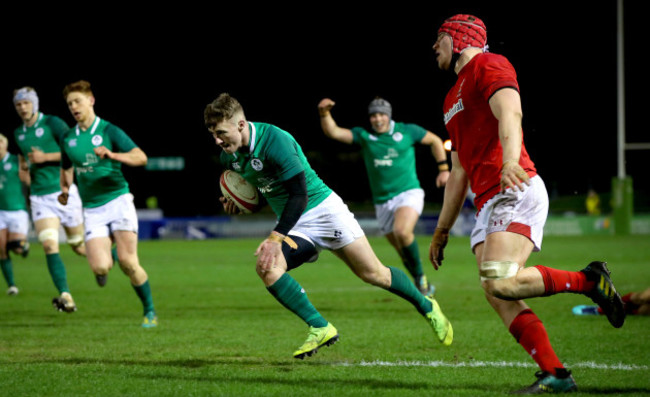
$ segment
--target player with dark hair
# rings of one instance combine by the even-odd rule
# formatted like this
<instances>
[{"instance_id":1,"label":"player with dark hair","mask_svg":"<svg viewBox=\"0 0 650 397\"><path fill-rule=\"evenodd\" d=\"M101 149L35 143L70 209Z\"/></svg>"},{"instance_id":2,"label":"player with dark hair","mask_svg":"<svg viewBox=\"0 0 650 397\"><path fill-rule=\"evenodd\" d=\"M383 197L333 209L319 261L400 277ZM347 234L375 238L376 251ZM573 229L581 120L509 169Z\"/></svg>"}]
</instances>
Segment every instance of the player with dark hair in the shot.
<instances>
[{"instance_id":1,"label":"player with dark hair","mask_svg":"<svg viewBox=\"0 0 650 397\"><path fill-rule=\"evenodd\" d=\"M278 218L277 226L256 250L257 259L256 270L268 290L276 300L303 320L310 327L307 339L293 354L294 358L302 359L315 353L322 346L327 346L338 340L338 331L312 305L304 290L287 272L303 263L315 261L321 249L330 250L345 263L363 281L385 289L408 301L428 320L440 342L446 345L452 344L453 332L451 325L433 298L422 295L405 273L396 268L384 266L376 256L354 216L338 195L331 190L317 175L307 161L300 146L289 133L273 125L247 121L241 104L228 94L222 94L205 108L204 117L205 125L222 151L220 159L223 166L240 174L250 183L258 188ZM233 202L222 197L225 211L230 214L239 212Z\"/></svg>"},{"instance_id":2,"label":"player with dark hair","mask_svg":"<svg viewBox=\"0 0 650 397\"><path fill-rule=\"evenodd\" d=\"M335 104L330 98L324 98L318 105L321 126L326 136L343 143L354 144L360 148L365 164L375 207L376 215L381 231L396 250L420 291L425 295L434 294L434 286L430 285L422 268L418 244L413 231L423 210L425 194L417 177L414 144L419 143L431 147L431 151L438 165L437 187L444 187L449 176L449 169L446 153L441 139L433 133L416 124L397 122L392 119L392 105L383 98L376 98L368 105L368 113L370 120L371 132L360 126L350 129L339 127L331 114L331 110Z\"/></svg>"},{"instance_id":3,"label":"player with dark hair","mask_svg":"<svg viewBox=\"0 0 650 397\"><path fill-rule=\"evenodd\" d=\"M457 83L451 88L444 101L444 120L453 145L451 154L452 168L445 192L442 210L430 245L430 259L435 269L440 267L444 258L443 251L448 241L449 231L458 216L469 186L476 195L474 201L477 208L476 225L471 235L471 247L475 255L485 296L518 343L528 352L540 367L535 383L519 392L523 393L568 392L578 389L574 379L555 354L542 322L522 299L568 292L583 294L589 297L601 307L614 327L622 327L625 317L622 301L610 278L610 272L604 262L594 261L581 271L565 271L543 266L525 267L530 254L541 249L543 230L548 211L548 196L543 182L526 150L523 140L521 100L515 70L505 57L487 52L486 26L478 17L460 14L447 19L440 28L434 48L439 69L452 70L458 75Z\"/></svg>"},{"instance_id":4,"label":"player with dark hair","mask_svg":"<svg viewBox=\"0 0 650 397\"><path fill-rule=\"evenodd\" d=\"M107 121L96 116L94 108L95 98L89 83L82 80L65 86L63 94L69 109L77 124L64 135L61 142L62 153L61 166L61 189L60 202L65 205L69 199L69 189L76 173L83 207L86 246L89 265L101 285L105 284L107 275L114 262L111 252L111 244L115 242L119 264L123 272L129 277L131 284L142 303L144 312L143 327L148 328L157 326L158 322L154 307L148 276L140 264L137 250L138 236L138 219L129 186L121 171L122 163L131 167L144 166L147 162L147 156L122 129Z\"/></svg>"},{"instance_id":5,"label":"player with dark hair","mask_svg":"<svg viewBox=\"0 0 650 397\"><path fill-rule=\"evenodd\" d=\"M0 267L8 286L7 295L15 295L19 293L13 277L13 265L10 255L11 251L26 258L29 252L29 244L26 239L29 228L29 217L19 174L19 161L17 156L8 152L8 140L5 135L0 134L0 236Z\"/></svg>"},{"instance_id":6,"label":"player with dark hair","mask_svg":"<svg viewBox=\"0 0 650 397\"><path fill-rule=\"evenodd\" d=\"M61 151L59 144L61 138L70 128L60 117L45 114L39 111L39 98L33 87L23 87L14 91L13 101L17 112L24 124L14 131L15 141L21 152L19 158L21 173L28 174L30 181L30 191L29 196L32 219L38 239L43 246L50 275L60 295L51 301L57 310L69 313L76 311L77 307L70 293L65 266L59 253L59 229L62 224L67 237L67 242L76 254L85 256L85 249L83 235L83 218L80 199L76 185L72 185L69 191L69 206L62 206L57 199L60 193L60 165Z\"/></svg>"}]
</instances>

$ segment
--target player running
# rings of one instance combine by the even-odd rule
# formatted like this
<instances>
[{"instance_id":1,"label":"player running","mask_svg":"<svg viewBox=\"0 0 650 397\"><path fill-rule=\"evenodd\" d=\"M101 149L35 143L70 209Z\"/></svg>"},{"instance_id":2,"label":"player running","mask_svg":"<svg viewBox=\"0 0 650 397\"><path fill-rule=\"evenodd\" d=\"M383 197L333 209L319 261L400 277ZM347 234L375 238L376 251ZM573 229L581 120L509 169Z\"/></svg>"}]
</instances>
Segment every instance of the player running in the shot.
<instances>
[{"instance_id":1,"label":"player running","mask_svg":"<svg viewBox=\"0 0 650 397\"><path fill-rule=\"evenodd\" d=\"M300 146L290 134L273 125L247 121L241 104L228 94L221 94L218 98L206 106L204 113L205 124L222 150L220 158L223 167L239 173L250 183L258 188L278 217L278 224L256 251L257 259L256 270L268 290L276 300L303 320L310 327L307 339L293 354L294 358L302 359L315 353L321 347L334 343L339 337L337 330L313 306L302 288L287 272L305 262L315 262L321 249L329 249L350 267L353 272L364 281L387 290L409 301L428 321L433 328L438 339L446 346L452 343L453 331L450 323L440 309L435 299L422 295L405 273L398 269L382 265L374 253L357 221L339 196L323 183L308 163ZM225 211L230 214L238 212L233 202L222 198Z\"/></svg>"},{"instance_id":2,"label":"player running","mask_svg":"<svg viewBox=\"0 0 650 397\"><path fill-rule=\"evenodd\" d=\"M335 104L330 98L324 98L318 105L321 126L326 136L343 143L354 144L360 148L365 164L375 207L376 215L381 231L397 252L423 295L432 295L436 289L430 285L423 270L414 229L423 210L425 194L417 177L414 144L419 143L431 147L431 151L438 164L437 188L444 187L449 176L449 168L442 140L436 135L418 125L396 122L392 118L392 107L389 102L381 98L374 99L368 106L368 111L372 132L360 127L350 129L339 127L331 114L331 110Z\"/></svg>"},{"instance_id":3,"label":"player running","mask_svg":"<svg viewBox=\"0 0 650 397\"><path fill-rule=\"evenodd\" d=\"M96 116L94 108L95 98L88 82L82 80L68 85L64 89L63 94L69 109L78 124L62 137L61 182L61 190L60 201L65 205L69 198L69 193L75 173L78 180L83 209L87 255L90 268L97 277L104 282L114 262L111 253L111 243L115 241L120 268L128 276L133 287L143 306L144 312L143 327L148 328L157 326L158 322L154 307L148 276L140 264L137 251L138 235L138 221L132 195L121 170L122 163L133 167L146 165L147 156L122 129Z\"/></svg>"},{"instance_id":4,"label":"player running","mask_svg":"<svg viewBox=\"0 0 650 397\"><path fill-rule=\"evenodd\" d=\"M24 87L14 91L13 101L18 115L24 123L14 131L15 140L22 154L19 157L21 170L25 172L29 171L30 187L30 203L32 219L38 239L43 247L49 272L60 295L51 301L57 310L69 313L76 311L77 307L70 293L65 266L59 252L59 230L62 225L67 237L67 242L76 254L85 256L85 249L83 235L83 218L80 200L76 185L72 185L69 190L69 204L63 207L56 198L60 195L60 161L61 157L59 143L62 136L70 128L61 118L39 112L39 99L35 90L30 87Z\"/></svg>"},{"instance_id":5,"label":"player running","mask_svg":"<svg viewBox=\"0 0 650 397\"><path fill-rule=\"evenodd\" d=\"M22 183L19 176L19 161L17 156L8 152L8 140L5 135L0 134L0 253L0 267L8 286L7 295L17 295L19 290L15 283L13 275L13 265L10 255L11 251L26 258L29 251L29 244L26 239L29 228L29 219Z\"/></svg>"},{"instance_id":6,"label":"player running","mask_svg":"<svg viewBox=\"0 0 650 397\"><path fill-rule=\"evenodd\" d=\"M593 262L581 271L563 271L543 266L525 267L530 254L541 249L543 230L548 211L548 196L544 184L527 152L523 141L521 100L515 70L505 57L486 52L486 27L480 19L470 15L454 15L441 25L434 48L439 69L452 70L459 76L456 82L444 100L444 120L452 142L452 171L446 187L442 211L430 245L430 259L435 269L441 267L450 230L459 214L469 186L476 195L477 221L471 236L471 247L475 255L483 288L487 299L516 340L532 357L542 370L535 375L539 380L519 393L566 392L577 390L576 382L554 352L543 324L522 299L547 296L562 292L580 293L589 297L602 307L613 327L622 327L625 317L622 301L610 278L610 272L604 262Z\"/></svg>"}]
</instances>

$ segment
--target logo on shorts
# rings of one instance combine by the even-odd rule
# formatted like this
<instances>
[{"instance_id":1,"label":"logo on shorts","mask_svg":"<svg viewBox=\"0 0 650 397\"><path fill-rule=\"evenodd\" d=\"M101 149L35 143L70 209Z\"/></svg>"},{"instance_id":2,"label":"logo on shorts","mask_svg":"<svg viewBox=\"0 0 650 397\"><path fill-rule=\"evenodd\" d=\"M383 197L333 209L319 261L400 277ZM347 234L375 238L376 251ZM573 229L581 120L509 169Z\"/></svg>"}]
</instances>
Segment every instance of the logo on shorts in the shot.
<instances>
[{"instance_id":1,"label":"logo on shorts","mask_svg":"<svg viewBox=\"0 0 650 397\"><path fill-rule=\"evenodd\" d=\"M394 141L399 142L403 139L403 134L399 132L395 132L393 135L393 137Z\"/></svg>"},{"instance_id":2,"label":"logo on shorts","mask_svg":"<svg viewBox=\"0 0 650 397\"><path fill-rule=\"evenodd\" d=\"M251 165L253 169L257 171L261 171L263 168L264 167L262 161L259 159L255 158L251 160Z\"/></svg>"},{"instance_id":3,"label":"logo on shorts","mask_svg":"<svg viewBox=\"0 0 650 397\"><path fill-rule=\"evenodd\" d=\"M99 146L102 144L103 140L102 136L100 135L94 135L91 140L92 144L95 146Z\"/></svg>"},{"instance_id":4,"label":"logo on shorts","mask_svg":"<svg viewBox=\"0 0 650 397\"><path fill-rule=\"evenodd\" d=\"M44 132L44 129L42 128L37 128L35 131L35 136L39 138L43 136Z\"/></svg>"}]
</instances>

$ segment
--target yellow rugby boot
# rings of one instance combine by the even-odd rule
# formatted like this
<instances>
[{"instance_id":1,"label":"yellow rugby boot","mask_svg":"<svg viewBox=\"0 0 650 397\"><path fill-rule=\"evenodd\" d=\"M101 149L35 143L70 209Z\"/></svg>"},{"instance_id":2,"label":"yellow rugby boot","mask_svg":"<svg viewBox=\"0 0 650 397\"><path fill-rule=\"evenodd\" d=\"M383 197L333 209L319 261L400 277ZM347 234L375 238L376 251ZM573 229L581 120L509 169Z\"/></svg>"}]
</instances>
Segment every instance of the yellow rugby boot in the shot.
<instances>
[{"instance_id":1,"label":"yellow rugby boot","mask_svg":"<svg viewBox=\"0 0 650 397\"><path fill-rule=\"evenodd\" d=\"M294 358L303 359L307 356L311 356L316 353L321 346L328 346L333 344L340 338L336 329L330 322L327 326L318 328L314 327L309 327L309 333L305 342L293 354Z\"/></svg>"},{"instance_id":2,"label":"yellow rugby boot","mask_svg":"<svg viewBox=\"0 0 650 397\"><path fill-rule=\"evenodd\" d=\"M433 297L426 296L424 297L432 303L432 311L426 314L426 316L438 338L443 345L448 346L452 344L453 338L453 329L451 324L444 314L442 312L437 302Z\"/></svg>"}]
</instances>

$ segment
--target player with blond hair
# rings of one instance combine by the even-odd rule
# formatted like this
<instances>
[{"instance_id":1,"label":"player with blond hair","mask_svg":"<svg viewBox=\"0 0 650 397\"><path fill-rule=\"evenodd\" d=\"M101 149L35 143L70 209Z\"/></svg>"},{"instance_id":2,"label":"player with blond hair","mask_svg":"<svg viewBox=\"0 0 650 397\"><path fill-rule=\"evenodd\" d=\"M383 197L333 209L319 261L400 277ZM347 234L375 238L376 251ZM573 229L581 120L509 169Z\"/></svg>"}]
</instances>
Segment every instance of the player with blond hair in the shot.
<instances>
[{"instance_id":1,"label":"player with blond hair","mask_svg":"<svg viewBox=\"0 0 650 397\"><path fill-rule=\"evenodd\" d=\"M142 326L148 328L158 326L158 321L154 307L148 276L140 264L137 250L138 236L138 219L129 186L121 170L122 164L133 167L144 166L147 162L147 156L122 129L96 115L94 108L95 98L89 82L82 80L64 86L63 95L70 111L77 123L61 140L61 191L60 200L64 205L69 199L69 194L75 174L78 181L83 208L87 257L91 269L96 276L105 279L114 262L111 253L111 245L115 242L119 264L123 272L129 277L131 284L142 303L144 315Z\"/></svg>"},{"instance_id":2,"label":"player with blond hair","mask_svg":"<svg viewBox=\"0 0 650 397\"><path fill-rule=\"evenodd\" d=\"M267 238L263 240L256 251L257 258L256 269L266 288L278 302L295 314L309 326L308 338L293 354L294 358L302 359L315 353L321 347L334 343L339 338L337 329L317 311L298 282L289 275L288 271L306 262L314 262L322 249L330 250L364 281L384 289L410 302L432 327L439 341L446 345L452 344L453 329L434 298L422 295L404 272L396 268L384 266L376 256L356 219L339 196L324 183L310 166L300 146L289 133L271 124L247 121L242 105L228 94L221 94L204 109L204 123L221 150L220 160L224 168L240 173L247 181L258 188L278 218L276 226ZM226 213L233 214L238 212L232 201L222 198Z\"/></svg>"}]
</instances>

